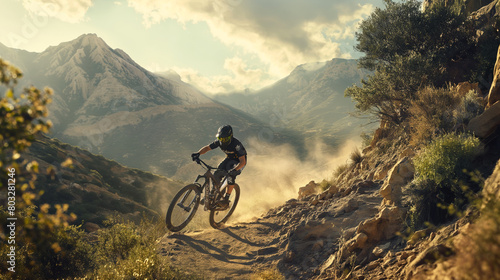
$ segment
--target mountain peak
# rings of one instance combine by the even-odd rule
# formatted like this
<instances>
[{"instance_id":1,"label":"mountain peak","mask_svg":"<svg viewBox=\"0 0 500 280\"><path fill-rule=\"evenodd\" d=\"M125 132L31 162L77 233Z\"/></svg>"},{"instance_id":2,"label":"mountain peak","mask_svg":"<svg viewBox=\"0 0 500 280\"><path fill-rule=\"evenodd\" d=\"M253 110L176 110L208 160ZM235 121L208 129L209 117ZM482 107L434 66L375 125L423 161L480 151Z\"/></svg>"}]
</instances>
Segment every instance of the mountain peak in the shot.
<instances>
[{"instance_id":1,"label":"mountain peak","mask_svg":"<svg viewBox=\"0 0 500 280\"><path fill-rule=\"evenodd\" d=\"M76 44L78 44L82 47L89 46L96 46L106 48L110 48L105 42L104 40L93 33L88 33L90 34L84 34L80 36L76 39L72 41L70 41L70 43L72 42Z\"/></svg>"}]
</instances>

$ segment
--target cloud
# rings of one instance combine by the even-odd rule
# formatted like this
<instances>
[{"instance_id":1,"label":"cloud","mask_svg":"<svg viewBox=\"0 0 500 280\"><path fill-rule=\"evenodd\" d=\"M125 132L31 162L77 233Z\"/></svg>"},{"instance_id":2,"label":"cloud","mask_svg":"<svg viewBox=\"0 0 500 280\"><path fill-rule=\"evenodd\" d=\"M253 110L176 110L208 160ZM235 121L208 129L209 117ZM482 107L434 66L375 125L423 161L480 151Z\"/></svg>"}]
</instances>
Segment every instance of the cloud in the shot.
<instances>
[{"instance_id":1,"label":"cloud","mask_svg":"<svg viewBox=\"0 0 500 280\"><path fill-rule=\"evenodd\" d=\"M64 0L22 0L23 7L33 16L48 16L60 19L62 21L72 23L77 23L85 20L85 15L87 11L92 5L92 0L74 0L70 1Z\"/></svg>"},{"instance_id":2,"label":"cloud","mask_svg":"<svg viewBox=\"0 0 500 280\"><path fill-rule=\"evenodd\" d=\"M192 85L208 94L217 94L243 91L247 89L258 89L270 84L275 80L267 79L263 70L259 69L250 69L242 59L238 57L233 57L225 60L224 69L228 70L230 74L224 75L217 75L208 77L202 75L196 70L189 68L177 68L169 69L176 72L180 76L182 81ZM160 72L158 68L155 68L156 72Z\"/></svg>"},{"instance_id":3,"label":"cloud","mask_svg":"<svg viewBox=\"0 0 500 280\"><path fill-rule=\"evenodd\" d=\"M128 4L143 16L143 22L145 26L150 26L167 19L174 19L181 23L192 22L203 22L208 25L213 36L228 45L241 47L248 53L257 54L260 59L269 66L270 75L281 76L287 74L297 65L314 61L322 61L337 57L349 57L350 55L341 51L341 43L337 40L353 40L356 27L360 20L367 17L375 7L367 2L381 2L373 0L365 0L366 4L358 4L347 1L332 1L314 0L308 1L296 0L270 1L216 0L212 1L192 0L128 0Z\"/></svg>"}]
</instances>

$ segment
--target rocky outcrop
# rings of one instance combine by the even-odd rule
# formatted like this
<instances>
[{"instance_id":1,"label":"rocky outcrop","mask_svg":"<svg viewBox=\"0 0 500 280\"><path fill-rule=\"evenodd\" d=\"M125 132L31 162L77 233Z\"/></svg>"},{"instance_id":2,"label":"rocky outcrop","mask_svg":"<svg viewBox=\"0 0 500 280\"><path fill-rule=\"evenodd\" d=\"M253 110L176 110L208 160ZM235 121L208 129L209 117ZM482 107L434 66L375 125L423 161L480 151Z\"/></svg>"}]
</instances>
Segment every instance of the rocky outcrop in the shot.
<instances>
[{"instance_id":1,"label":"rocky outcrop","mask_svg":"<svg viewBox=\"0 0 500 280\"><path fill-rule=\"evenodd\" d=\"M472 13L470 15L475 22L476 26L483 27L491 25L496 19L500 17L500 10L498 7L499 0L490 1L492 0L488 0L486 1L490 4L486 4L476 11Z\"/></svg>"},{"instance_id":2,"label":"rocky outcrop","mask_svg":"<svg viewBox=\"0 0 500 280\"><path fill-rule=\"evenodd\" d=\"M498 201L500 201L500 161L499 161L496 166L493 173L492 174L485 182L485 184L483 190L483 196L485 200L485 202L487 202L492 199L494 199Z\"/></svg>"},{"instance_id":3,"label":"rocky outcrop","mask_svg":"<svg viewBox=\"0 0 500 280\"><path fill-rule=\"evenodd\" d=\"M299 188L298 197L298 199L302 199L308 196L319 193L318 192L318 183L317 185L314 181L310 181L306 186Z\"/></svg>"},{"instance_id":4,"label":"rocky outcrop","mask_svg":"<svg viewBox=\"0 0 500 280\"><path fill-rule=\"evenodd\" d=\"M497 57L494 69L493 76L493 81L491 85L487 101L488 99L487 107L491 106L499 100L500 100L500 48L499 48L497 53Z\"/></svg>"},{"instance_id":5,"label":"rocky outcrop","mask_svg":"<svg viewBox=\"0 0 500 280\"><path fill-rule=\"evenodd\" d=\"M388 204L397 205L401 204L402 191L402 187L405 185L413 178L415 171L413 164L409 158L410 157L405 157L397 162L391 170L389 171L388 178L384 183L380 191L381 196L384 197L383 205Z\"/></svg>"},{"instance_id":6,"label":"rocky outcrop","mask_svg":"<svg viewBox=\"0 0 500 280\"><path fill-rule=\"evenodd\" d=\"M482 7L492 2L495 2L495 0L426 0L423 2L423 6L424 10L428 9L437 4L443 4L448 7L451 7L459 5L463 5L464 8L466 13L469 14L476 11Z\"/></svg>"}]
</instances>

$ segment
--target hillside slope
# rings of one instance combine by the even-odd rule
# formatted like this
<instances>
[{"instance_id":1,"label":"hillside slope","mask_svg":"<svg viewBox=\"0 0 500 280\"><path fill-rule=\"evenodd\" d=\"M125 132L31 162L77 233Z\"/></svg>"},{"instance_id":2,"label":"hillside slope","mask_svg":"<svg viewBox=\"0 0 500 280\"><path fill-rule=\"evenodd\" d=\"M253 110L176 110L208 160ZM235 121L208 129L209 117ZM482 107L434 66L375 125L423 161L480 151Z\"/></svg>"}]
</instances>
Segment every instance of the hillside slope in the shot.
<instances>
[{"instance_id":1,"label":"hillside slope","mask_svg":"<svg viewBox=\"0 0 500 280\"><path fill-rule=\"evenodd\" d=\"M55 171L47 175L43 173L39 175L35 183L36 189L45 191L38 203L61 204L69 204L68 212L77 214L77 222L82 221L100 224L111 215L117 215L123 218L138 221L145 215L150 218L158 218L164 214L169 201L181 186L179 183L166 178L136 169L127 168L115 162L70 145L62 143L56 140L41 136L22 157L31 160L36 160L39 164L42 172L51 166ZM69 158L73 162L72 167L64 167L60 165Z\"/></svg>"}]
</instances>

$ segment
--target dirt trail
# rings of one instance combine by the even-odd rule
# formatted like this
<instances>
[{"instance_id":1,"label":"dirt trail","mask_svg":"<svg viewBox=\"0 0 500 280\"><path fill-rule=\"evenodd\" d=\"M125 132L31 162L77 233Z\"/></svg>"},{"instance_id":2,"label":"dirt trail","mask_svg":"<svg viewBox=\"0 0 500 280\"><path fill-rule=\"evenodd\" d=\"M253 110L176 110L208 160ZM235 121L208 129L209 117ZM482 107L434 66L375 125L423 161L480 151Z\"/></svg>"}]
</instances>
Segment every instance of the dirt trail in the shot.
<instances>
[{"instance_id":1,"label":"dirt trail","mask_svg":"<svg viewBox=\"0 0 500 280\"><path fill-rule=\"evenodd\" d=\"M339 247L339 240L348 240L355 234L357 226L363 221L376 215L382 199L379 193L380 182L362 181L345 191L341 192L332 200L313 201L315 196L300 200L292 199L284 204L268 211L265 215L248 222L236 223L218 231L202 225L207 219L198 213L192 223L205 229L165 235L158 246L160 254L170 257L173 264L195 273L207 279L249 279L253 273L269 268L278 268L287 279L309 279L320 274L324 264Z\"/></svg>"},{"instance_id":2,"label":"dirt trail","mask_svg":"<svg viewBox=\"0 0 500 280\"><path fill-rule=\"evenodd\" d=\"M173 264L208 279L249 279L253 273L276 262L282 257L278 247L279 237L277 225L260 219L254 221L232 225L220 230L208 229L192 232L178 233L167 235L163 238L160 244L160 254L169 256Z\"/></svg>"}]
</instances>

